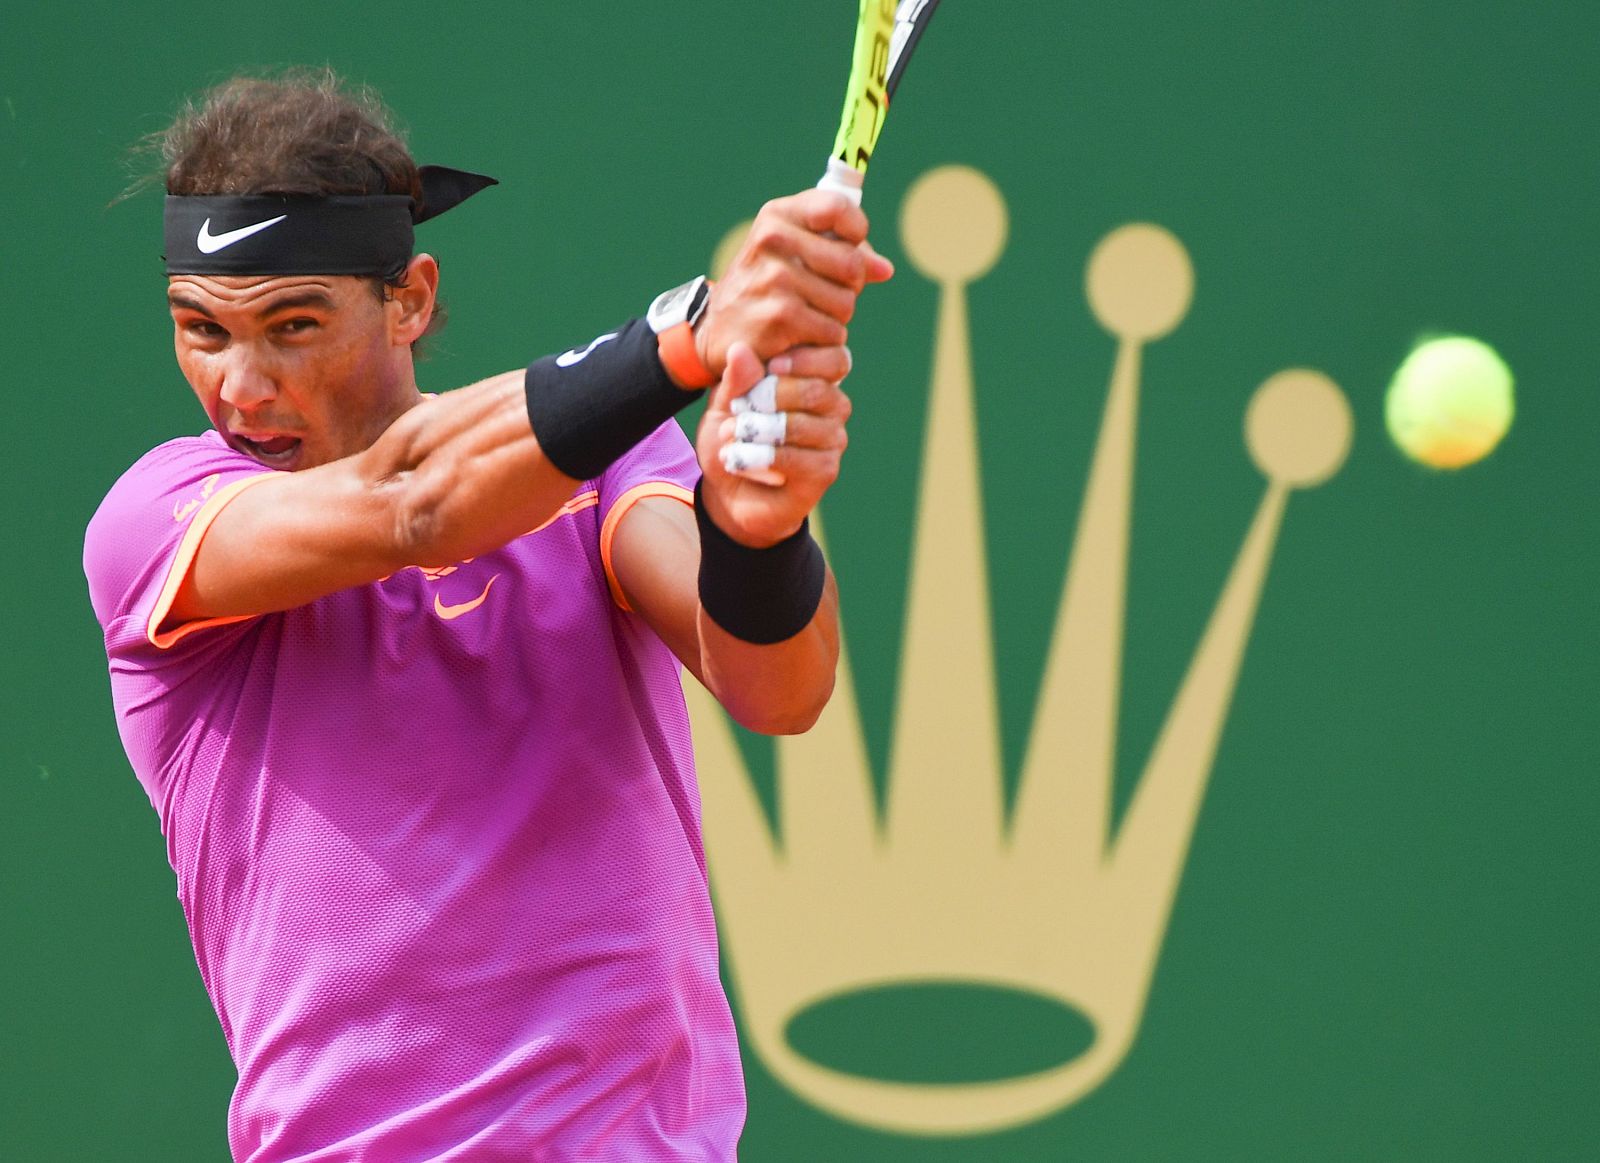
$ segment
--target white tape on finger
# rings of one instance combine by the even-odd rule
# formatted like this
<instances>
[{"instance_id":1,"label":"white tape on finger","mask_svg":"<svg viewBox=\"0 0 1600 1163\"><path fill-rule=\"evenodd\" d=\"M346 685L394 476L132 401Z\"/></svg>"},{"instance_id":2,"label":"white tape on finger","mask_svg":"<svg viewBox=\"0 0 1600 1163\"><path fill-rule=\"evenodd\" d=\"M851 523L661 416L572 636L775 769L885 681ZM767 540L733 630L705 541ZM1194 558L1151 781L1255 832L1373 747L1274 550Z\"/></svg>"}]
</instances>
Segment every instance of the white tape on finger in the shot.
<instances>
[{"instance_id":1,"label":"white tape on finger","mask_svg":"<svg viewBox=\"0 0 1600 1163\"><path fill-rule=\"evenodd\" d=\"M744 395L733 399L730 404L730 410L735 416L751 413L762 413L771 414L776 412L776 398L777 377L769 374L759 381Z\"/></svg>"},{"instance_id":2,"label":"white tape on finger","mask_svg":"<svg viewBox=\"0 0 1600 1163\"><path fill-rule=\"evenodd\" d=\"M734 423L734 441L764 445L783 445L786 439L788 414L784 412L771 413L747 412L736 417Z\"/></svg>"},{"instance_id":3,"label":"white tape on finger","mask_svg":"<svg viewBox=\"0 0 1600 1163\"><path fill-rule=\"evenodd\" d=\"M726 445L719 451L723 468L730 473L738 474L769 469L774 464L776 457L776 449L773 445L740 442Z\"/></svg>"}]
</instances>

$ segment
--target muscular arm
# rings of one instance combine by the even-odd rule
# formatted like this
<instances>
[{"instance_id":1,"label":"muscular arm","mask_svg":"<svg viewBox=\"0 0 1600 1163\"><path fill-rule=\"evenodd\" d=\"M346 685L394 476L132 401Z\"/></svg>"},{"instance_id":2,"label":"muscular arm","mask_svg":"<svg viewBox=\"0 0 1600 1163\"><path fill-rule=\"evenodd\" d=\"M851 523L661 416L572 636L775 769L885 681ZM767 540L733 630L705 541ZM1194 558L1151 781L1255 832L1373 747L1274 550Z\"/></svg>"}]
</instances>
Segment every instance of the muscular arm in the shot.
<instances>
[{"instance_id":1,"label":"muscular arm","mask_svg":"<svg viewBox=\"0 0 1600 1163\"><path fill-rule=\"evenodd\" d=\"M543 456L528 422L521 371L507 373L419 404L400 417L364 452L316 468L278 475L239 494L215 519L172 606L169 622L266 613L291 608L347 587L374 581L408 565L444 565L492 550L539 524L569 496L576 482L557 471Z\"/></svg>"},{"instance_id":2,"label":"muscular arm","mask_svg":"<svg viewBox=\"0 0 1600 1163\"><path fill-rule=\"evenodd\" d=\"M792 637L770 645L756 645L728 634L704 609L699 599L700 532L691 507L666 497L642 500L622 518L612 544L612 568L627 600L740 724L767 734L799 733L810 728L831 696L839 650L838 596L831 570L826 576L820 604L807 625ZM851 407L838 382L848 371L848 353L842 348L799 350L769 363L778 375L775 404L788 415L788 440L776 453L783 484L773 485L729 475L717 453L726 440L732 399L748 391L766 370L746 345L730 347L724 380L712 394L696 439L707 517L729 537L755 549L772 545L794 534L838 475Z\"/></svg>"},{"instance_id":3,"label":"muscular arm","mask_svg":"<svg viewBox=\"0 0 1600 1163\"><path fill-rule=\"evenodd\" d=\"M708 617L698 602L696 581L699 565L699 535L691 508L677 500L655 497L641 501L620 521L612 548L612 566L629 603L741 725L766 734L802 733L814 723L831 694L839 649L837 589L830 571L819 609L809 625L792 639L761 647L730 636Z\"/></svg>"}]
</instances>

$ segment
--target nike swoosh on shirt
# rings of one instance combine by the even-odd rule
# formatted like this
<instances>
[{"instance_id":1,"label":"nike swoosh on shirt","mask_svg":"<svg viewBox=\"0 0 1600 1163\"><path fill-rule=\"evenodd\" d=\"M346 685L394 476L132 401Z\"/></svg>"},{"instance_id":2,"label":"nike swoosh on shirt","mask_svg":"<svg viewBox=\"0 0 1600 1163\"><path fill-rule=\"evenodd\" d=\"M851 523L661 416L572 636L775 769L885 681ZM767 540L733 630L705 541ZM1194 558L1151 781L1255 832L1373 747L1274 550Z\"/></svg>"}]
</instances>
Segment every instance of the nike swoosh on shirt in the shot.
<instances>
[{"instance_id":1,"label":"nike swoosh on shirt","mask_svg":"<svg viewBox=\"0 0 1600 1163\"><path fill-rule=\"evenodd\" d=\"M481 593L475 599L455 605L445 605L440 595L436 594L434 605L436 614L442 619L447 621L456 619L479 608L487 598L490 588L500 575L496 574L491 577Z\"/></svg>"},{"instance_id":2,"label":"nike swoosh on shirt","mask_svg":"<svg viewBox=\"0 0 1600 1163\"><path fill-rule=\"evenodd\" d=\"M260 232L286 219L287 214L277 216L277 217L216 235L209 233L210 219L204 220L196 239L196 245L200 252L206 254L214 253L252 235Z\"/></svg>"}]
</instances>

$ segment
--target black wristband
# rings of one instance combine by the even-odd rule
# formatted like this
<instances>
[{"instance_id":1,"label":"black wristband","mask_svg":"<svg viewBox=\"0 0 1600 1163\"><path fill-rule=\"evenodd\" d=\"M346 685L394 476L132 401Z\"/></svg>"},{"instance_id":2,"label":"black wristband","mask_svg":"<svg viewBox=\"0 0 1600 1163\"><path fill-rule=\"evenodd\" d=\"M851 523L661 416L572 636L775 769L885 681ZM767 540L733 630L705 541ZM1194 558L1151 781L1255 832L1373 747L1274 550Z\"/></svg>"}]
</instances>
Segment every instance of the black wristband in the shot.
<instances>
[{"instance_id":1,"label":"black wristband","mask_svg":"<svg viewBox=\"0 0 1600 1163\"><path fill-rule=\"evenodd\" d=\"M644 320L631 319L618 330L562 355L541 358L529 366L524 377L529 419L544 455L562 473L580 481L594 478L665 421L704 394L677 387L661 364L656 334Z\"/></svg>"},{"instance_id":2,"label":"black wristband","mask_svg":"<svg viewBox=\"0 0 1600 1163\"><path fill-rule=\"evenodd\" d=\"M712 521L702 501L702 484L696 484L694 508L699 529L701 553L698 584L701 605L714 622L732 636L759 646L777 643L792 637L809 625L822 599L827 569L821 549L810 535L807 520L794 535L768 548L756 549L737 543Z\"/></svg>"}]
</instances>

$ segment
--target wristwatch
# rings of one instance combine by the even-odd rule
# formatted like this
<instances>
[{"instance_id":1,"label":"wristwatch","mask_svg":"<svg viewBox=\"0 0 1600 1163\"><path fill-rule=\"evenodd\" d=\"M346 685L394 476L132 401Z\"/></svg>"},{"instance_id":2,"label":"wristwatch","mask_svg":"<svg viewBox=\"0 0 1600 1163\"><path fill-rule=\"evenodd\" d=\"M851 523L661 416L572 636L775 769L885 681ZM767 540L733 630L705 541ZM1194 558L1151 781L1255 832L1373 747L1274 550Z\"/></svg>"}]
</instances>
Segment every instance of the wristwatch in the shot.
<instances>
[{"instance_id":1,"label":"wristwatch","mask_svg":"<svg viewBox=\"0 0 1600 1163\"><path fill-rule=\"evenodd\" d=\"M685 389L702 389L710 386L717 379L702 361L696 349L693 328L705 310L712 284L705 276L701 276L663 293L653 301L646 314L646 321L657 336L660 361L673 380Z\"/></svg>"}]
</instances>

